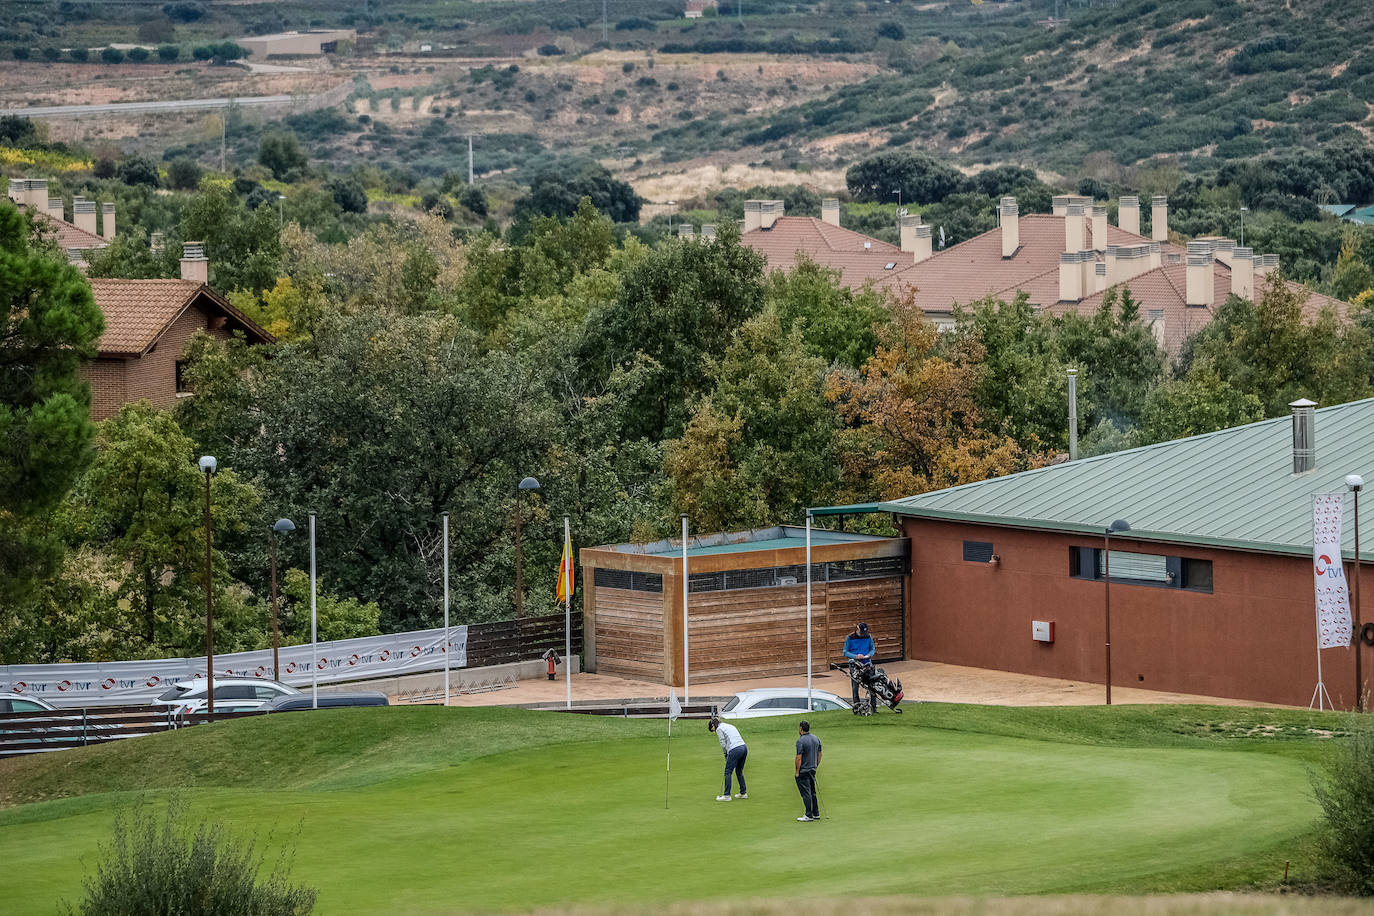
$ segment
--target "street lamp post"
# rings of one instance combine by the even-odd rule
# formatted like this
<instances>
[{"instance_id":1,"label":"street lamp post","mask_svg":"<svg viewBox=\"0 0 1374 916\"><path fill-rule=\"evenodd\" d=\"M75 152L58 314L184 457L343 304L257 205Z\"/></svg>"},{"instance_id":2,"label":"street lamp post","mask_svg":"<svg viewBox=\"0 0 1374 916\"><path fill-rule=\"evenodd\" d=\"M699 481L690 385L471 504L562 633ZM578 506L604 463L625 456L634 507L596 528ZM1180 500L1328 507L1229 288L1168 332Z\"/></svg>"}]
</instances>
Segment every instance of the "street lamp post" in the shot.
<instances>
[{"instance_id":1,"label":"street lamp post","mask_svg":"<svg viewBox=\"0 0 1374 916\"><path fill-rule=\"evenodd\" d=\"M1111 705L1111 651L1110 628L1110 537L1113 532L1123 532L1131 530L1129 523L1123 519L1113 521L1104 531L1104 613L1105 659L1106 664L1105 679L1106 705Z\"/></svg>"},{"instance_id":2,"label":"street lamp post","mask_svg":"<svg viewBox=\"0 0 1374 916\"><path fill-rule=\"evenodd\" d=\"M205 491L204 518L206 551L205 556L206 633L207 713L214 713L213 658L212 540L212 525L210 508L210 479L217 469L217 459L207 454L199 459L199 468L205 473Z\"/></svg>"},{"instance_id":3,"label":"street lamp post","mask_svg":"<svg viewBox=\"0 0 1374 916\"><path fill-rule=\"evenodd\" d=\"M276 521L269 536L271 551L271 612L273 647L273 680L280 680L279 671L279 627L277 575L278 557L276 536L287 534L295 530L294 523L288 518L281 518Z\"/></svg>"},{"instance_id":4,"label":"street lamp post","mask_svg":"<svg viewBox=\"0 0 1374 916\"><path fill-rule=\"evenodd\" d=\"M1364 712L1366 704L1362 668L1362 654L1360 596L1361 561L1360 552L1358 496L1364 485L1363 478L1355 473L1345 477L1344 482L1353 494L1354 506L1354 571L1352 582L1353 641L1355 652L1356 707L1359 712Z\"/></svg>"},{"instance_id":5,"label":"street lamp post","mask_svg":"<svg viewBox=\"0 0 1374 916\"><path fill-rule=\"evenodd\" d=\"M534 477L524 477L518 485L515 526L515 592L514 596L515 612L517 618L523 617L523 567L522 544L523 504L520 494L525 491L531 491L540 489L540 483Z\"/></svg>"}]
</instances>

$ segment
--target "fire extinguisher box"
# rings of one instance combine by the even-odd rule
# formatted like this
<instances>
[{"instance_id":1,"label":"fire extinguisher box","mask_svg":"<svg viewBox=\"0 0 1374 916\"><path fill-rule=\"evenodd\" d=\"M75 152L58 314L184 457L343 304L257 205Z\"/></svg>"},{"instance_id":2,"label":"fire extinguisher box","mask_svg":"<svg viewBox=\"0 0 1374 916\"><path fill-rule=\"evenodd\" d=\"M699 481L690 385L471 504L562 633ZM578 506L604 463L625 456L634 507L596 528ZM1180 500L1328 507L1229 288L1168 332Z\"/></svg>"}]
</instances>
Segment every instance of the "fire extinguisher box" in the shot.
<instances>
[{"instance_id":1,"label":"fire extinguisher box","mask_svg":"<svg viewBox=\"0 0 1374 916\"><path fill-rule=\"evenodd\" d=\"M1055 625L1053 621L1032 621L1032 636L1033 640L1046 643L1053 643L1055 640Z\"/></svg>"}]
</instances>

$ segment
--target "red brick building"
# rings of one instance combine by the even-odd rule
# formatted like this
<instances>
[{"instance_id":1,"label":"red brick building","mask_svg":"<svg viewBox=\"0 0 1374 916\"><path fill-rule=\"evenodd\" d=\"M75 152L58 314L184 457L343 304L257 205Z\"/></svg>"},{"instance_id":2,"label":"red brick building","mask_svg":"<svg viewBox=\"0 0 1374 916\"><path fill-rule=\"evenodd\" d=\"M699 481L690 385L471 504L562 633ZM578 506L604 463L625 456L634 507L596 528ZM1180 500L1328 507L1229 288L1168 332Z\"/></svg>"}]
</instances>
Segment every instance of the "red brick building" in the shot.
<instances>
[{"instance_id":1,"label":"red brick building","mask_svg":"<svg viewBox=\"0 0 1374 916\"><path fill-rule=\"evenodd\" d=\"M92 279L93 297L105 316L106 328L98 342L98 357L82 370L92 389L92 418L98 420L111 416L125 403L145 400L160 408L172 407L178 399L191 395L180 375L187 343L200 330L222 340L240 332L252 343L272 342L272 337L205 283L184 279Z\"/></svg>"},{"instance_id":2,"label":"red brick building","mask_svg":"<svg viewBox=\"0 0 1374 916\"><path fill-rule=\"evenodd\" d=\"M1313 495L1346 492L1344 477L1352 472L1374 482L1374 398L1305 413L1315 424L1312 466L1302 466L1289 419L1281 418L882 503L815 510L817 516L868 511L893 512L911 548L911 570L906 592L906 646L908 658L1103 683L1107 672L1107 597L1104 532L1118 518L1131 528L1110 537L1110 632L1112 685L1308 706L1318 681L1313 542ZM1321 677L1335 706L1350 709L1356 700L1354 645L1321 651ZM1356 566L1352 499L1346 494L1342 535L1347 581L1353 581ZM1363 646L1365 693L1374 677L1374 649ZM1374 576L1361 576L1363 594L1374 597ZM1356 623L1374 616L1354 603ZM1298 406L1291 426L1299 426L1305 409Z\"/></svg>"}]
</instances>

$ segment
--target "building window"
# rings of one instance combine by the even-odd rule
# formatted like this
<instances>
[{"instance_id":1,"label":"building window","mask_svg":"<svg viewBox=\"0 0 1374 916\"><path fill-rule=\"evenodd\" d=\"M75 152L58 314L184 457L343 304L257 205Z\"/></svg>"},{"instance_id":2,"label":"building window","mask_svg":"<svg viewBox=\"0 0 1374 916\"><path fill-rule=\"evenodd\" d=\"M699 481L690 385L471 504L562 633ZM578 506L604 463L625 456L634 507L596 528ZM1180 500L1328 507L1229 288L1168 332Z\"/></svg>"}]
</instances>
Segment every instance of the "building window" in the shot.
<instances>
[{"instance_id":1,"label":"building window","mask_svg":"<svg viewBox=\"0 0 1374 916\"><path fill-rule=\"evenodd\" d=\"M1212 562L1208 560L1112 550L1109 555L1112 583L1178 589L1209 593L1213 592ZM1075 578L1100 581L1105 577L1106 565L1102 548L1070 547L1070 575Z\"/></svg>"},{"instance_id":2,"label":"building window","mask_svg":"<svg viewBox=\"0 0 1374 916\"><path fill-rule=\"evenodd\" d=\"M183 360L179 360L175 362L175 391L179 394L189 393L190 389L185 375L185 371L187 363Z\"/></svg>"},{"instance_id":3,"label":"building window","mask_svg":"<svg viewBox=\"0 0 1374 916\"><path fill-rule=\"evenodd\" d=\"M963 559L965 562L990 563L994 554L994 545L990 542L971 541L965 540L963 544Z\"/></svg>"}]
</instances>

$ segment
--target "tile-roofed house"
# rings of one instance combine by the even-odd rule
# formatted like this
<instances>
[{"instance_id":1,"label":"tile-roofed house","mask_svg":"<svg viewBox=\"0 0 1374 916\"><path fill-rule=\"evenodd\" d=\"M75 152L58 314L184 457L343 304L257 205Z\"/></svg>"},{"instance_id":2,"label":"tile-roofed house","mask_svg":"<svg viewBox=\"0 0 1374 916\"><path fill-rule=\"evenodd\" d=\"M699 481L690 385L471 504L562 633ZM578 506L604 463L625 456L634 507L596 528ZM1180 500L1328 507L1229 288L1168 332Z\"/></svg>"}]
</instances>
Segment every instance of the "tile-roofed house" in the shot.
<instances>
[{"instance_id":1,"label":"tile-roofed house","mask_svg":"<svg viewBox=\"0 0 1374 916\"><path fill-rule=\"evenodd\" d=\"M910 264L913 256L893 245L815 217L788 217L781 214L781 202L749 201L745 205L774 203L777 213L764 215L759 226L751 226L748 221L753 210L747 210L745 231L741 234L741 242L763 255L770 270L792 270L803 257L841 273L841 284L857 290L865 284Z\"/></svg>"},{"instance_id":2,"label":"tile-roofed house","mask_svg":"<svg viewBox=\"0 0 1374 916\"><path fill-rule=\"evenodd\" d=\"M47 181L43 179L9 179L8 196L19 208L33 214L38 224L59 248L63 249L71 260L79 266L84 262L84 252L106 247L114 236L115 224L115 207L111 202L103 205L105 231L103 236L97 232L97 203L77 197L73 201L73 222L64 219L63 198L49 198Z\"/></svg>"},{"instance_id":3,"label":"tile-roofed house","mask_svg":"<svg viewBox=\"0 0 1374 916\"><path fill-rule=\"evenodd\" d=\"M104 315L106 327L97 344L97 358L82 369L92 388L92 417L99 420L114 414L122 404L145 399L159 407L168 407L189 394L181 375L186 344L198 330L224 340L239 331L252 343L270 343L274 338L204 283L186 279L92 279L91 284L95 300Z\"/></svg>"}]
</instances>

